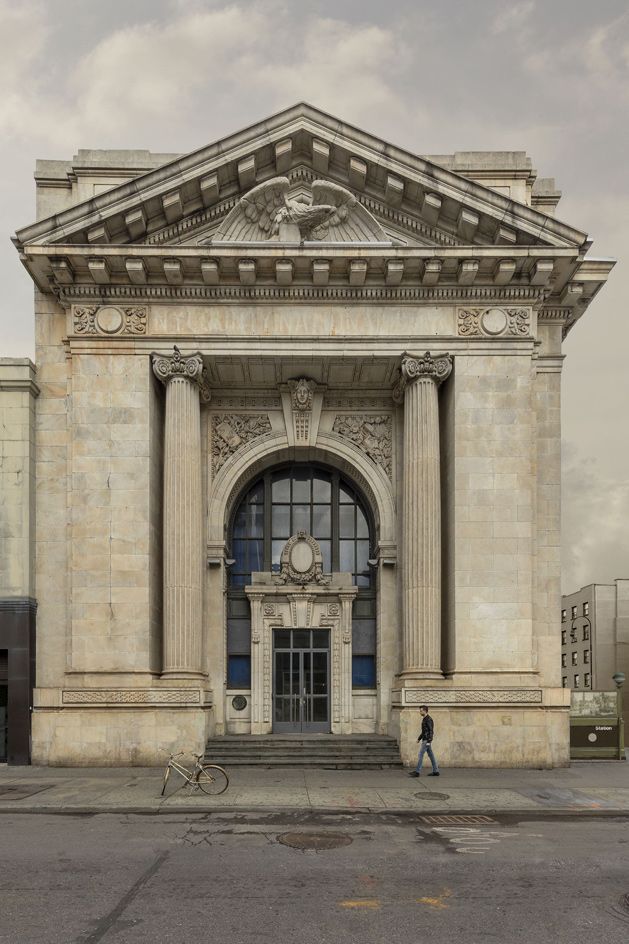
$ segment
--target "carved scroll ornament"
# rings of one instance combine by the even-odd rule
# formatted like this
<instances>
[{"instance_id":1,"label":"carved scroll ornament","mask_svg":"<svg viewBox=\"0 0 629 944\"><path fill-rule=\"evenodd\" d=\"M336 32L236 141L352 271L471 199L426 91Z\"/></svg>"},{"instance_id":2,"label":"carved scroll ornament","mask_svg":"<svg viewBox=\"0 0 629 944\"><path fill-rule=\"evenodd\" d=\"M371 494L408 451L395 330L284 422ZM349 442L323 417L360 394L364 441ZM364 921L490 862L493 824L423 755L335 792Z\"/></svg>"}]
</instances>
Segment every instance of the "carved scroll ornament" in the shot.
<instances>
[{"instance_id":1,"label":"carved scroll ornament","mask_svg":"<svg viewBox=\"0 0 629 944\"><path fill-rule=\"evenodd\" d=\"M402 403L406 387L421 379L429 379L439 385L451 374L453 360L450 354L440 354L433 357L428 351L422 356L405 353L402 358L399 378L393 390L393 397L396 403Z\"/></svg>"},{"instance_id":2,"label":"carved scroll ornament","mask_svg":"<svg viewBox=\"0 0 629 944\"><path fill-rule=\"evenodd\" d=\"M218 471L231 455L247 443L271 431L272 427L267 414L217 414L212 417L212 441L211 445L212 467L214 474Z\"/></svg>"},{"instance_id":3,"label":"carved scroll ornament","mask_svg":"<svg viewBox=\"0 0 629 944\"><path fill-rule=\"evenodd\" d=\"M392 419L390 415L349 414L336 416L333 426L333 432L348 439L360 448L373 462L382 467L388 476L392 476Z\"/></svg>"},{"instance_id":4,"label":"carved scroll ornament","mask_svg":"<svg viewBox=\"0 0 629 944\"><path fill-rule=\"evenodd\" d=\"M183 355L175 344L173 355L165 355L158 353L152 353L153 370L157 378L162 381L165 385L175 378L183 378L197 385L203 402L209 402L211 393L207 379L207 372L204 366L202 355L198 352L188 356Z\"/></svg>"}]
</instances>

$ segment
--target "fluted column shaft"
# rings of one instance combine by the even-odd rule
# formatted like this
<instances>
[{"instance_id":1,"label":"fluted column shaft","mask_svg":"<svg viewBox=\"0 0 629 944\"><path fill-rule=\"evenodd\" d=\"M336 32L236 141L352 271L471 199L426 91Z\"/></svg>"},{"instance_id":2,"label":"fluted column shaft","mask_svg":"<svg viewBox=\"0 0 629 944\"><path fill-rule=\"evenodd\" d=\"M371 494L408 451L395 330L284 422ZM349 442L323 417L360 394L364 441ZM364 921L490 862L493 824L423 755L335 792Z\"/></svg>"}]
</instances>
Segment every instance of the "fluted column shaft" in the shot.
<instances>
[{"instance_id":1,"label":"fluted column shaft","mask_svg":"<svg viewBox=\"0 0 629 944\"><path fill-rule=\"evenodd\" d=\"M201 459L200 394L208 399L201 354L183 357L175 347L175 353L171 358L153 354L153 370L166 387L165 433L164 448L163 568L164 594L163 659L162 674L171 677L199 676L202 669L202 616L203 530Z\"/></svg>"},{"instance_id":2,"label":"fluted column shaft","mask_svg":"<svg viewBox=\"0 0 629 944\"><path fill-rule=\"evenodd\" d=\"M433 358L427 352L423 358L405 354L402 361L402 378L396 391L398 402L404 401L404 440L402 550L403 639L403 673L421 678L441 678L441 509L438 386L450 373L453 361L447 354Z\"/></svg>"}]
</instances>

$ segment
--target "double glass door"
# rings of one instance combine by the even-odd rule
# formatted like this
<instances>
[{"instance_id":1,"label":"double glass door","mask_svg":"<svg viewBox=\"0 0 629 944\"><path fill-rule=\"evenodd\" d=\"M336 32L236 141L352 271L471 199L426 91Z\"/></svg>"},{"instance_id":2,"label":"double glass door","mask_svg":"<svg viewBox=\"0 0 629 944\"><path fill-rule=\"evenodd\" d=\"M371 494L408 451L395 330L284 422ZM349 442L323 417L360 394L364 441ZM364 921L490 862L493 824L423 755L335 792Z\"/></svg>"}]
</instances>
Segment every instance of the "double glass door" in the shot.
<instances>
[{"instance_id":1,"label":"double glass door","mask_svg":"<svg viewBox=\"0 0 629 944\"><path fill-rule=\"evenodd\" d=\"M330 713L329 630L274 630L273 729L275 733L328 733L330 729Z\"/></svg>"}]
</instances>

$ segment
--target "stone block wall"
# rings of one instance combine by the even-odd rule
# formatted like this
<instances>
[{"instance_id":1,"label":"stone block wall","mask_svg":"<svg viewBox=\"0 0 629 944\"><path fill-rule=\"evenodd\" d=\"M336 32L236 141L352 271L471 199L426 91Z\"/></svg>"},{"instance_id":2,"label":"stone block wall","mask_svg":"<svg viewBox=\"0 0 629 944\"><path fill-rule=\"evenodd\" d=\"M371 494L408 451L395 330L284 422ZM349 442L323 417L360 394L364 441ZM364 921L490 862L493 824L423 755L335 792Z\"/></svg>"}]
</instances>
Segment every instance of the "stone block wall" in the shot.
<instances>
[{"instance_id":1,"label":"stone block wall","mask_svg":"<svg viewBox=\"0 0 629 944\"><path fill-rule=\"evenodd\" d=\"M130 673L158 671L155 648L151 643L151 456L151 406L152 384L148 357L119 353L75 354L72 359L70 542L72 584L70 666L71 672L99 672Z\"/></svg>"}]
</instances>

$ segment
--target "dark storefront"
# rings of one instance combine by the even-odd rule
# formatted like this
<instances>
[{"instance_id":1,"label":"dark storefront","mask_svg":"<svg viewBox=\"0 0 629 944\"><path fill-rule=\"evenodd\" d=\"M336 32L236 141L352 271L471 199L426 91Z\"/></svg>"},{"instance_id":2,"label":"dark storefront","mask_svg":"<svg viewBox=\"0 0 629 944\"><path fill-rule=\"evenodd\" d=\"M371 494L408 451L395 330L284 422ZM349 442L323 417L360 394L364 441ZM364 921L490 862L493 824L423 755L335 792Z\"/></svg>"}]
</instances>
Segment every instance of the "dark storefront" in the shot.
<instances>
[{"instance_id":1,"label":"dark storefront","mask_svg":"<svg viewBox=\"0 0 629 944\"><path fill-rule=\"evenodd\" d=\"M30 598L11 599L0 599L0 761L15 765L30 764L30 746L32 695L35 679L35 630L36 602Z\"/></svg>"}]
</instances>

